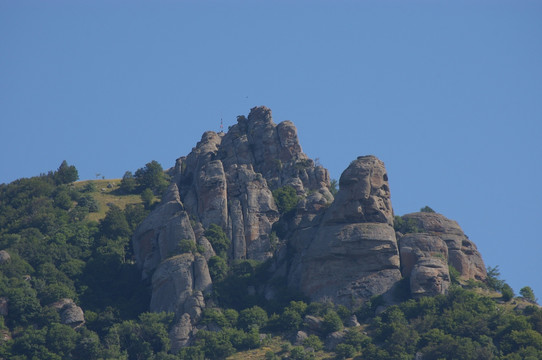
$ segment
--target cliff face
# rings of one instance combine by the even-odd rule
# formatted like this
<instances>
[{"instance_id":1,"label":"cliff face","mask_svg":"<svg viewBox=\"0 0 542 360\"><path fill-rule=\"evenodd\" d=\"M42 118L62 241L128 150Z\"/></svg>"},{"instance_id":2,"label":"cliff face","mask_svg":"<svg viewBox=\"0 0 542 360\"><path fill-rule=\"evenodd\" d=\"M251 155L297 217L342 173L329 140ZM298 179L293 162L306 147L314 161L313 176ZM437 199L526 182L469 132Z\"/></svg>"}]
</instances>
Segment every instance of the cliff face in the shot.
<instances>
[{"instance_id":1,"label":"cliff face","mask_svg":"<svg viewBox=\"0 0 542 360\"><path fill-rule=\"evenodd\" d=\"M216 254L204 231L212 224L220 226L231 240L228 259L271 260L272 277L286 279L288 286L298 289L313 300L331 299L335 302L352 306L380 293L390 297L394 287L403 276L411 278L411 288L414 296L444 293L449 285L448 263L453 265L464 278L484 279L485 267L473 243L468 240L456 223L437 214L416 213L407 215L416 221L422 232L396 236L387 173L383 163L374 156L358 157L342 174L339 182L340 188L335 198L331 194L328 170L317 165L302 152L295 126L289 121L274 124L269 108L257 107L252 109L248 117L240 116L237 123L226 133L206 132L188 155L178 159L172 172L172 182L161 203L138 228L132 240L137 262L144 276L152 285L151 311L174 311L177 315L177 323L171 334L174 350L187 344L205 305L205 296L213 288L206 261ZM293 187L299 199L296 208L286 214L280 214L272 192L285 186ZM179 246L181 241L197 244L198 254L182 253ZM279 234L279 244L272 243L272 230ZM272 297L272 291L266 291L266 297Z\"/></svg>"}]
</instances>

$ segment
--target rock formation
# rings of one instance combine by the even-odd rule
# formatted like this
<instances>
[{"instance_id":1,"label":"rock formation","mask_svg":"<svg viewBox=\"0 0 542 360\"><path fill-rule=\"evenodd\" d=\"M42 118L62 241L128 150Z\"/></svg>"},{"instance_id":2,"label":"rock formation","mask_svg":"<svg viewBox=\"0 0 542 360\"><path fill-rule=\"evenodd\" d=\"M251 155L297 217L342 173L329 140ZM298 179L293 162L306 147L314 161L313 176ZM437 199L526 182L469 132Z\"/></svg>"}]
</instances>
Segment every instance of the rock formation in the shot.
<instances>
[{"instance_id":1,"label":"rock formation","mask_svg":"<svg viewBox=\"0 0 542 360\"><path fill-rule=\"evenodd\" d=\"M290 265L288 280L289 286L298 287L313 300L331 299L338 303L353 307L357 301L365 300L376 294L383 294L389 291L397 281L401 279L399 256L393 223L393 217L386 171L383 163L374 156L363 156L352 162L342 175L339 182L340 188L334 201L321 218L313 227L296 231L291 238L291 244L295 249L296 256Z\"/></svg>"},{"instance_id":2,"label":"rock formation","mask_svg":"<svg viewBox=\"0 0 542 360\"><path fill-rule=\"evenodd\" d=\"M297 289L313 300L330 300L351 307L377 294L391 299L395 285L404 277L410 278L413 296L431 295L446 292L449 285L448 263L456 268L463 278L484 279L485 271L480 255L456 223L437 214L417 213L404 216L419 224L420 233L396 235L387 174L383 162L373 156L358 156L342 174L339 183L340 188L335 198L330 191L329 172L302 153L295 126L289 121L274 124L269 108L255 106L247 117L241 115L227 133L206 132L189 154L178 159L170 172L172 181L160 204L141 224L134 234L133 245L137 263L152 289L150 311L173 311L177 316L170 336L173 351L188 344L192 336L198 329L198 320L212 286L207 261L217 253L205 235L205 230L214 224L222 228L231 242L227 257L231 260L249 259L270 262L270 277L276 281L285 281L289 287ZM287 187L297 195L298 205L290 211L279 210L272 192ZM250 290L272 299L275 293L269 283ZM198 250L186 251L187 243Z\"/></svg>"},{"instance_id":3,"label":"rock formation","mask_svg":"<svg viewBox=\"0 0 542 360\"><path fill-rule=\"evenodd\" d=\"M68 325L74 328L78 328L85 323L84 313L82 309L74 303L73 299L62 299L50 305L52 307L58 310L61 320L61 324Z\"/></svg>"}]
</instances>

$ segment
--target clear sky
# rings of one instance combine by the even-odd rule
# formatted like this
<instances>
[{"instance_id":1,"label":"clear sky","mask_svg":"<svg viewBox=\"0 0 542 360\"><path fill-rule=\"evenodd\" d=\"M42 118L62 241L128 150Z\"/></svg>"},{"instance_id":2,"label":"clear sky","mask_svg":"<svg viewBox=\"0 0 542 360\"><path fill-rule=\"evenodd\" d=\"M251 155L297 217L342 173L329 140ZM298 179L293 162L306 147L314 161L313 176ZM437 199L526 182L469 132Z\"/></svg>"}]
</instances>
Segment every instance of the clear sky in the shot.
<instances>
[{"instance_id":1,"label":"clear sky","mask_svg":"<svg viewBox=\"0 0 542 360\"><path fill-rule=\"evenodd\" d=\"M218 131L221 117L226 127L235 123L237 115L246 115L253 106L266 105L272 109L275 122L291 119L297 126L303 151L329 169L332 177L336 179L357 155L375 154L387 164L395 214L402 215L427 205L459 223L469 237L476 243L487 265L500 267L502 276L517 291L529 284L542 301L542 279L540 275L542 210L542 1L162 1L0 0L0 184L56 169L64 159L76 166L82 179L122 177L126 170L134 171L155 159L168 169L178 157L188 154L206 129Z\"/></svg>"}]
</instances>

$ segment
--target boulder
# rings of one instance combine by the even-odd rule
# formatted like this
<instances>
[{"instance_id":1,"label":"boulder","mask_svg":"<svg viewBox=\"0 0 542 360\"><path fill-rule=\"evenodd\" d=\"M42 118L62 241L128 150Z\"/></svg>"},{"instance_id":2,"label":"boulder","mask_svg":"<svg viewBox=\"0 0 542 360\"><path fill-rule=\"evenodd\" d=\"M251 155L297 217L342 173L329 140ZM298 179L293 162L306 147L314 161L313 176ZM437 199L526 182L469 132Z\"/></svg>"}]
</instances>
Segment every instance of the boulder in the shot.
<instances>
[{"instance_id":1,"label":"boulder","mask_svg":"<svg viewBox=\"0 0 542 360\"><path fill-rule=\"evenodd\" d=\"M304 325L311 331L316 333L320 333L322 332L323 324L323 320L320 318L310 315L306 315L304 318Z\"/></svg>"},{"instance_id":2,"label":"boulder","mask_svg":"<svg viewBox=\"0 0 542 360\"><path fill-rule=\"evenodd\" d=\"M346 334L346 330L341 330L332 333L327 336L324 342L324 348L329 351L333 351L336 347L338 344L342 342Z\"/></svg>"},{"instance_id":3,"label":"boulder","mask_svg":"<svg viewBox=\"0 0 542 360\"><path fill-rule=\"evenodd\" d=\"M2 265L10 262L11 261L11 257L9 253L8 252L4 250L0 250L0 265Z\"/></svg>"},{"instance_id":4,"label":"boulder","mask_svg":"<svg viewBox=\"0 0 542 360\"><path fill-rule=\"evenodd\" d=\"M477 249L476 245L471 241L467 237L456 221L451 220L440 214L434 213L419 212L402 216L407 219L414 219L420 232L429 234L438 237L444 241L448 249L448 264L452 266L459 271L461 278L466 279L484 280L487 275L485 265L480 254Z\"/></svg>"},{"instance_id":5,"label":"boulder","mask_svg":"<svg viewBox=\"0 0 542 360\"><path fill-rule=\"evenodd\" d=\"M50 305L59 311L60 316L62 324L70 326L74 328L78 328L85 323L84 313L82 309L74 303L73 299L62 299Z\"/></svg>"},{"instance_id":6,"label":"boulder","mask_svg":"<svg viewBox=\"0 0 542 360\"><path fill-rule=\"evenodd\" d=\"M292 342L293 342L294 345L298 346L302 346L304 341L304 340L308 338L308 334L306 332L302 331L297 331L295 337Z\"/></svg>"}]
</instances>

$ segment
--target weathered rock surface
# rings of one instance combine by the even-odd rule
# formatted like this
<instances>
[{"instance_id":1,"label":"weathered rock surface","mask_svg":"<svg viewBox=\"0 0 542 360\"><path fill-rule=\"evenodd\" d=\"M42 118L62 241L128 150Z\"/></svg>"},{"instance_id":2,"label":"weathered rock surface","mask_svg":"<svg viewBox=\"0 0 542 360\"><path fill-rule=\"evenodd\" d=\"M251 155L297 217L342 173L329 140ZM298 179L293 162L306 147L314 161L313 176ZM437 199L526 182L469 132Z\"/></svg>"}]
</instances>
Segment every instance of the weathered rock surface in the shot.
<instances>
[{"instance_id":1,"label":"weathered rock surface","mask_svg":"<svg viewBox=\"0 0 542 360\"><path fill-rule=\"evenodd\" d=\"M152 294L150 306L150 310L156 312L166 311L180 314L189 313L192 318L197 318L204 306L203 295L209 294L212 289L212 285L206 261L203 256L186 253L168 259L161 263L153 275L152 280Z\"/></svg>"},{"instance_id":2,"label":"weathered rock surface","mask_svg":"<svg viewBox=\"0 0 542 360\"><path fill-rule=\"evenodd\" d=\"M431 257L427 257L419 260L414 266L410 274L410 283L411 293L413 297L428 296L432 296L446 293L450 284L450 278L448 270L448 266L444 259Z\"/></svg>"},{"instance_id":3,"label":"weathered rock surface","mask_svg":"<svg viewBox=\"0 0 542 360\"><path fill-rule=\"evenodd\" d=\"M59 311L60 316L62 324L77 328L81 326L85 323L84 313L82 309L74 303L73 299L62 299L50 305Z\"/></svg>"},{"instance_id":4,"label":"weathered rock surface","mask_svg":"<svg viewBox=\"0 0 542 360\"><path fill-rule=\"evenodd\" d=\"M7 263L11 261L11 257L9 253L8 252L4 250L0 250L0 265Z\"/></svg>"},{"instance_id":5,"label":"weathered rock surface","mask_svg":"<svg viewBox=\"0 0 542 360\"><path fill-rule=\"evenodd\" d=\"M410 285L411 293L414 297L425 296L429 296L446 293L450 284L450 278L448 268L448 249L446 243L438 236L427 233L415 233L405 235L399 239L399 243L401 260L401 269L403 277L410 279Z\"/></svg>"},{"instance_id":6,"label":"weathered rock surface","mask_svg":"<svg viewBox=\"0 0 542 360\"><path fill-rule=\"evenodd\" d=\"M419 212L402 216L407 219L412 219L416 222L420 232L432 235L443 240L448 249L447 263L457 269L463 279L469 279L484 280L487 275L485 265L480 254L477 249L476 245L471 241L467 237L456 221L451 220L440 214L434 213Z\"/></svg>"},{"instance_id":7,"label":"weathered rock surface","mask_svg":"<svg viewBox=\"0 0 542 360\"><path fill-rule=\"evenodd\" d=\"M383 163L373 156L365 156L353 161L340 178L340 189L334 201L326 211L320 222L311 228L299 230L294 234L292 244L296 249L296 256L290 267L288 276L289 286L298 287L313 300L322 300L329 299L335 302L349 306L367 299L376 294L383 294L389 291L401 278L398 248L393 227L393 217L386 171Z\"/></svg>"}]
</instances>

